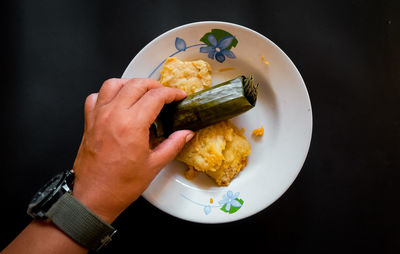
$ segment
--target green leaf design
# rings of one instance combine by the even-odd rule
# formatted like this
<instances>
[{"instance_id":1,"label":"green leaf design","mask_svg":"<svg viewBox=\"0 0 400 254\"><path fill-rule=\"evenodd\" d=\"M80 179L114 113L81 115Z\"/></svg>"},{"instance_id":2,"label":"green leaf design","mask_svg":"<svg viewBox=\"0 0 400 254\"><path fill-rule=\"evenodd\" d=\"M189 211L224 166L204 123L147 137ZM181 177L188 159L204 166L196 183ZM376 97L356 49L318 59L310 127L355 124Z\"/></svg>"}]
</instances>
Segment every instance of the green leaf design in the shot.
<instances>
[{"instance_id":1,"label":"green leaf design","mask_svg":"<svg viewBox=\"0 0 400 254\"><path fill-rule=\"evenodd\" d=\"M242 206L238 207L231 206L229 211L226 210L226 204L225 204L220 208L221 210L230 214L232 214L239 210L242 207L244 202L242 199L237 198L234 200L237 200Z\"/></svg>"},{"instance_id":2,"label":"green leaf design","mask_svg":"<svg viewBox=\"0 0 400 254\"><path fill-rule=\"evenodd\" d=\"M220 29L212 29L211 32L206 33L200 40L202 42L203 42L209 46L213 46L208 40L208 36L211 34L213 34L218 42L223 38L227 36L234 36L228 32L225 31ZM225 49L228 49L229 51L232 47L236 47L237 43L238 45L238 41L235 37L232 41L231 45Z\"/></svg>"}]
</instances>

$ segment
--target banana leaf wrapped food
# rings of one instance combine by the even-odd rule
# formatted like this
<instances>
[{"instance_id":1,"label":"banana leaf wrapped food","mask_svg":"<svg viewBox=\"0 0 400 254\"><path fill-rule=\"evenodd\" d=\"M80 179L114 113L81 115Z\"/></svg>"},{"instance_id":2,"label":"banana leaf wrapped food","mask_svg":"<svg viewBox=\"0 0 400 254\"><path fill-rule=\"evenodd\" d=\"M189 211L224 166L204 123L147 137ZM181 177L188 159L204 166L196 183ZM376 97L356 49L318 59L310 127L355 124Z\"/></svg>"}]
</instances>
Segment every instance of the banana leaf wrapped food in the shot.
<instances>
[{"instance_id":1,"label":"banana leaf wrapped food","mask_svg":"<svg viewBox=\"0 0 400 254\"><path fill-rule=\"evenodd\" d=\"M152 127L157 137L166 136L177 130L188 129L195 131L218 122L232 118L251 109L255 106L257 99L258 84L255 83L251 74L249 77L241 76L201 91L188 95L184 100L165 105L154 123Z\"/></svg>"}]
</instances>

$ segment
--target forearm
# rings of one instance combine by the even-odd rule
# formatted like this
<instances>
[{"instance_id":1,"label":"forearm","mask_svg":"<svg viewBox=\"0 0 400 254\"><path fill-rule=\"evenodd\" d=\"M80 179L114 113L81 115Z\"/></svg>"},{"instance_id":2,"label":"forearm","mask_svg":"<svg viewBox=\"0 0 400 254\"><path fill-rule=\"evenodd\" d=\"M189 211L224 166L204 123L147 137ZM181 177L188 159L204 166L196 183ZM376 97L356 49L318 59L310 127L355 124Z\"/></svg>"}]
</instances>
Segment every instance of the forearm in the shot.
<instances>
[{"instance_id":1,"label":"forearm","mask_svg":"<svg viewBox=\"0 0 400 254\"><path fill-rule=\"evenodd\" d=\"M34 220L3 250L2 254L25 253L37 254L48 253L56 253L60 254L67 253L73 253L75 254L86 253L89 251L78 244L73 240L57 228L53 223L44 221L40 221Z\"/></svg>"}]
</instances>

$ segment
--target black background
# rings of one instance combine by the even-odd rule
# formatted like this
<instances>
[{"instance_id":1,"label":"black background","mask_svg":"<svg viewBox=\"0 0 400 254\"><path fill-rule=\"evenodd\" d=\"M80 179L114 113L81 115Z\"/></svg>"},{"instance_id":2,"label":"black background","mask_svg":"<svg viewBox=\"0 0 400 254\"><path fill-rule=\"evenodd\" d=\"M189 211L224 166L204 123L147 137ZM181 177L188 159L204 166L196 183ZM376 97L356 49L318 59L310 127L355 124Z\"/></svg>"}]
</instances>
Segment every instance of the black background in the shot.
<instances>
[{"instance_id":1,"label":"black background","mask_svg":"<svg viewBox=\"0 0 400 254\"><path fill-rule=\"evenodd\" d=\"M296 65L303 77L309 92L313 109L313 135L309 154L300 174L288 191L274 204L252 217L228 224L206 225L184 221L165 214L140 197L114 224L120 230L113 242L102 253L136 252L144 247L146 251L171 251L234 252L240 247L251 252L255 249L270 253L400 253L400 192L398 188L400 177L399 149L400 139L400 14L399 1L364 1L360 0L338 1L249 1L150 1L50 1L2 1L1 97L2 121L1 142L3 147L0 176L1 210L0 250L4 247L31 221L24 211L33 193L54 174L72 166L81 138L83 127L83 104L87 95L98 90L105 79L120 76L133 57L151 40L162 33L177 26L196 21L217 20L241 24L262 33L283 49Z\"/></svg>"}]
</instances>

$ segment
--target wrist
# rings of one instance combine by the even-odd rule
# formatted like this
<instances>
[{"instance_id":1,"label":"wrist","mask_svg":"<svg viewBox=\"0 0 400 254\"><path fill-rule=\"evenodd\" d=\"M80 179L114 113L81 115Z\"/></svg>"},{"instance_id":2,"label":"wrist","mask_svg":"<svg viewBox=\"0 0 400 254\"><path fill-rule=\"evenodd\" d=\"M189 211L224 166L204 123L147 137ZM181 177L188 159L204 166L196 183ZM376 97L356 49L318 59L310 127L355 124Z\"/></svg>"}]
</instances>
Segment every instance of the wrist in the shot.
<instances>
[{"instance_id":1,"label":"wrist","mask_svg":"<svg viewBox=\"0 0 400 254\"><path fill-rule=\"evenodd\" d=\"M90 250L98 250L111 241L113 234L117 231L109 224L117 217L117 213L112 213L108 209L106 214L100 210L91 199L86 199L84 195L79 195L84 192L77 191L78 195L74 196L71 194L74 183L74 170L67 170L56 175L41 188L33 197L28 207L27 213L34 218L38 220L49 220L63 232L78 243ZM81 190L79 183L77 190Z\"/></svg>"},{"instance_id":2,"label":"wrist","mask_svg":"<svg viewBox=\"0 0 400 254\"><path fill-rule=\"evenodd\" d=\"M114 199L111 203L109 197L108 199L105 195L98 191L92 191L85 188L80 188L80 184L76 184L74 188L72 195L77 199L84 205L94 213L106 222L110 224L120 215L124 209Z\"/></svg>"}]
</instances>

